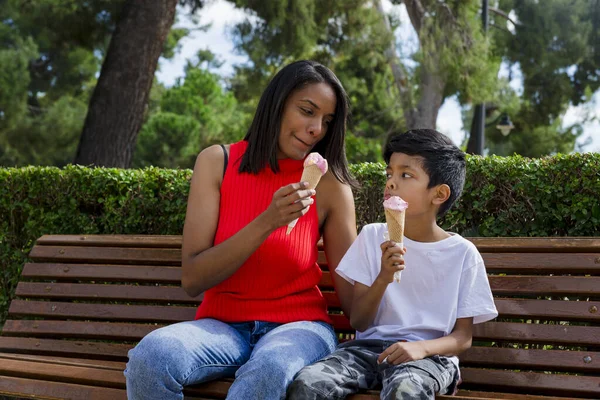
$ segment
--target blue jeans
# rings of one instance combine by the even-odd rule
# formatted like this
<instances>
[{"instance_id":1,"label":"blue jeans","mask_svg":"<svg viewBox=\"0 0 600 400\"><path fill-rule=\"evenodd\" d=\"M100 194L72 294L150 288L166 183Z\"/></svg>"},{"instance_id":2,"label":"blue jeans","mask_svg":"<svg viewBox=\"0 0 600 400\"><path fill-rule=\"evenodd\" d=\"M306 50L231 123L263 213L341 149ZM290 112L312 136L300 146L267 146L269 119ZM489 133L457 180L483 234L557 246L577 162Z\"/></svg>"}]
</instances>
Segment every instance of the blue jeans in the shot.
<instances>
[{"instance_id":1,"label":"blue jeans","mask_svg":"<svg viewBox=\"0 0 600 400\"><path fill-rule=\"evenodd\" d=\"M186 386L226 377L235 377L226 399L285 399L286 389L299 370L329 354L335 349L337 341L332 327L326 323L305 321L282 324L257 321L231 324L212 319L201 319L171 325L152 332L143 338L137 346L128 352L129 361L124 372L126 379L128 400L145 399L183 399L182 389Z\"/></svg>"}]
</instances>

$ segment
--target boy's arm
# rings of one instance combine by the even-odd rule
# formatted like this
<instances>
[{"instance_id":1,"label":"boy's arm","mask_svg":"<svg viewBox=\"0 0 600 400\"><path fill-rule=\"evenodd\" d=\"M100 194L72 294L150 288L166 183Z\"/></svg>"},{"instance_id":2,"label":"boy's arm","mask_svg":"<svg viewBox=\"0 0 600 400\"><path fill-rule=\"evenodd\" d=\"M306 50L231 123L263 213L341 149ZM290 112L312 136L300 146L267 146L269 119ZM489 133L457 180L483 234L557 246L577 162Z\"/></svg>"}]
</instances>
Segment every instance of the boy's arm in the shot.
<instances>
[{"instance_id":1,"label":"boy's arm","mask_svg":"<svg viewBox=\"0 0 600 400\"><path fill-rule=\"evenodd\" d=\"M457 319L453 330L450 335L441 338L430 340L411 342L396 342L379 355L378 362L382 363L387 356L387 362L396 365L407 362L418 360L435 355L454 356L459 354L471 347L472 339L472 335L473 317Z\"/></svg>"},{"instance_id":2,"label":"boy's arm","mask_svg":"<svg viewBox=\"0 0 600 400\"><path fill-rule=\"evenodd\" d=\"M358 282L354 283L353 298L350 319L350 323L353 328L359 331L363 332L372 324L377 312L382 298L388 284L377 279L376 279L370 287Z\"/></svg>"},{"instance_id":3,"label":"boy's arm","mask_svg":"<svg viewBox=\"0 0 600 400\"><path fill-rule=\"evenodd\" d=\"M393 276L396 271L400 271L404 269L404 260L402 256L406 251L394 242L387 241L381 244L382 253L380 273L370 287L359 282L355 282L353 292L353 297L350 318L351 327L359 331L365 331L372 323L377 313L383 295L387 287L393 280Z\"/></svg>"}]
</instances>

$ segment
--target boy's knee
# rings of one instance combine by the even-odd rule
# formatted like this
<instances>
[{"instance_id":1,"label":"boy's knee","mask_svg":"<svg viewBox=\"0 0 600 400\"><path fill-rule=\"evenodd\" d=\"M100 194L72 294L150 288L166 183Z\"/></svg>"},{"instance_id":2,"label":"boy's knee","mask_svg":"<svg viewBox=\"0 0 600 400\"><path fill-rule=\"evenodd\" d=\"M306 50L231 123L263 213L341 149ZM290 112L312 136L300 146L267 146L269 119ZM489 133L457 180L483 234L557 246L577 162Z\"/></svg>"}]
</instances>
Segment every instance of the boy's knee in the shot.
<instances>
[{"instance_id":1,"label":"boy's knee","mask_svg":"<svg viewBox=\"0 0 600 400\"><path fill-rule=\"evenodd\" d=\"M435 397L435 389L429 380L418 379L421 377L414 377L410 379L404 379L391 383L391 387L386 391L391 395L385 396L386 399L405 400L433 400Z\"/></svg>"},{"instance_id":2,"label":"boy's knee","mask_svg":"<svg viewBox=\"0 0 600 400\"><path fill-rule=\"evenodd\" d=\"M319 384L319 386L323 386L323 376L314 374L310 370L310 366L301 370L288 388L287 395L288 400L302 400L306 399L309 400L324 399L328 398L321 393L322 387L318 391L315 387L315 384Z\"/></svg>"},{"instance_id":3,"label":"boy's knee","mask_svg":"<svg viewBox=\"0 0 600 400\"><path fill-rule=\"evenodd\" d=\"M287 390L287 400L301 400L311 398L310 393L312 392L309 386L306 382L302 380L296 379L290 385Z\"/></svg>"},{"instance_id":4,"label":"boy's knee","mask_svg":"<svg viewBox=\"0 0 600 400\"><path fill-rule=\"evenodd\" d=\"M313 365L303 368L297 375L291 384L288 389L288 399L329 399L329 395L335 388L337 384L334 380L330 378L318 363Z\"/></svg>"}]
</instances>

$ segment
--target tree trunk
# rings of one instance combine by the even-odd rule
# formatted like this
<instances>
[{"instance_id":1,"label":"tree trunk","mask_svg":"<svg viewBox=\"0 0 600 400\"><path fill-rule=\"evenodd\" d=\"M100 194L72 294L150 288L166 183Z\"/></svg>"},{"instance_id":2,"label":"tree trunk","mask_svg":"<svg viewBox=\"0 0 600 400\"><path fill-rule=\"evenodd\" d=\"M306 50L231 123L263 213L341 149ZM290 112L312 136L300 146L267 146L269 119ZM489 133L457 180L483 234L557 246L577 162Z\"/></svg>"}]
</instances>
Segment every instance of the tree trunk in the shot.
<instances>
[{"instance_id":1,"label":"tree trunk","mask_svg":"<svg viewBox=\"0 0 600 400\"><path fill-rule=\"evenodd\" d=\"M159 58L166 38L174 21L177 0L127 0L111 40L98 82L91 99L74 164L126 168L130 166L139 130L143 122L145 111Z\"/></svg>"},{"instance_id":2,"label":"tree trunk","mask_svg":"<svg viewBox=\"0 0 600 400\"><path fill-rule=\"evenodd\" d=\"M396 51L395 39L387 16L384 11L380 0L374 0L373 4L380 16L383 25L385 29L393 39L390 42L388 47L385 52L385 55L391 68L394 81L400 95L400 102L402 106L405 122L409 129L413 127L416 110L414 109L411 89L408 84L409 82L408 78L403 66L400 61Z\"/></svg>"},{"instance_id":3,"label":"tree trunk","mask_svg":"<svg viewBox=\"0 0 600 400\"><path fill-rule=\"evenodd\" d=\"M400 93L400 100L407 129L422 128L428 128L435 129L438 113L444 98L443 94L446 84L445 79L437 73L428 69L425 65L421 66L419 98L415 108L413 104L412 91L408 84L409 81L395 50L395 38L385 52L393 73L395 83ZM427 12L419 0L404 0L411 23L419 37L421 34L422 22ZM387 30L393 36L387 17L382 7L380 0L374 0L373 4L382 18L382 22ZM445 25L452 29L452 20L443 21Z\"/></svg>"},{"instance_id":4,"label":"tree trunk","mask_svg":"<svg viewBox=\"0 0 600 400\"><path fill-rule=\"evenodd\" d=\"M420 78L420 96L416 112L413 119L413 126L408 126L409 129L418 128L424 128L435 129L439 111L444 99L443 95L446 83L444 79L437 74L430 72L425 65L422 64Z\"/></svg>"}]
</instances>

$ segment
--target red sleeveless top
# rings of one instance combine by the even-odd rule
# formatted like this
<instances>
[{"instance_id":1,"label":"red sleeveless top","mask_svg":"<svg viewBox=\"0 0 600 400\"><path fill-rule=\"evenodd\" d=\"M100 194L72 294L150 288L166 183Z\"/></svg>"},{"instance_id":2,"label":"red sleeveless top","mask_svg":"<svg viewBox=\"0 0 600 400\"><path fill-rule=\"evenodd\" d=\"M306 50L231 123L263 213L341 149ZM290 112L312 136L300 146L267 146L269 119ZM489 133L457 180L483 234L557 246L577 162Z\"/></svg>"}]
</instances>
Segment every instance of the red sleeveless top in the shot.
<instances>
[{"instance_id":1,"label":"red sleeveless top","mask_svg":"<svg viewBox=\"0 0 600 400\"><path fill-rule=\"evenodd\" d=\"M227 322L240 322L257 320L270 322L285 323L304 320L331 322L327 314L326 302L318 287L322 272L317 263L319 231L316 201L310 208L307 214L300 218L290 235L286 235L286 225L274 231L232 276L204 293L204 298L196 313L196 318L212 318ZM246 140L230 145L229 160L220 191L220 204L218 225L214 241L214 246L230 238L268 208L275 192L283 186L300 181L303 169L303 160L278 159L280 171L274 174L269 165L256 175L249 173L238 173L241 159L248 146Z\"/></svg>"}]
</instances>

